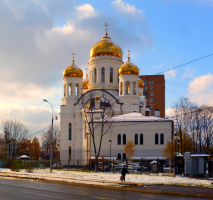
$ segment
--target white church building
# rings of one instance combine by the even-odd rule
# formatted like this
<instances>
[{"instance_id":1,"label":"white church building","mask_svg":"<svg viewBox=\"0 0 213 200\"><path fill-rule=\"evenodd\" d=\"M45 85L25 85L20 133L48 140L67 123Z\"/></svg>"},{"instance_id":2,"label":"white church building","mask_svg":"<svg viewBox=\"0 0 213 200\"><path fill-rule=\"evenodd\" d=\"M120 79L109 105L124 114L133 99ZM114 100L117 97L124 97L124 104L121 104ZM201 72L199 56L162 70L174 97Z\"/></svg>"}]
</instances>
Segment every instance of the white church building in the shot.
<instances>
[{"instance_id":1,"label":"white church building","mask_svg":"<svg viewBox=\"0 0 213 200\"><path fill-rule=\"evenodd\" d=\"M64 79L62 104L60 108L60 123L61 127L60 144L60 159L64 162L68 160L72 163L77 160L88 162L88 159L95 156L94 142L98 150L101 136L102 140L99 157L110 157L120 160L126 159L124 148L128 140L132 141L136 145L136 150L133 158L144 158L151 159L162 158L162 150L172 138L172 128L173 124L172 120L161 118L158 110L155 111L155 116L149 116L150 109L146 106L146 100L143 94L143 89L144 85L143 80L139 79L139 69L135 64L130 61L130 57L128 54L128 60L125 64L122 59L123 57L122 49L110 39L106 30L105 36L90 49L89 72L83 80L83 71L77 65L73 55L73 63L63 71L63 81ZM94 140L91 135L92 130L95 135ZM105 112L104 117L100 117ZM103 136L101 131L105 133Z\"/></svg>"}]
</instances>

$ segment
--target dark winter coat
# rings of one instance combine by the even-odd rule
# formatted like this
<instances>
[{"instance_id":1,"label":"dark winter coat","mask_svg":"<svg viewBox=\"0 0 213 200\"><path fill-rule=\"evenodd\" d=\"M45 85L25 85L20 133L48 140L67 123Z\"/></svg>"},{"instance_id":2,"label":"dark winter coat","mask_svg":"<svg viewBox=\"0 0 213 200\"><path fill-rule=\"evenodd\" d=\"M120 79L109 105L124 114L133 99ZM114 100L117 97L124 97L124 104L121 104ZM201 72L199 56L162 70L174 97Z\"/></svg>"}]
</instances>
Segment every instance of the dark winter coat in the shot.
<instances>
[{"instance_id":1,"label":"dark winter coat","mask_svg":"<svg viewBox=\"0 0 213 200\"><path fill-rule=\"evenodd\" d=\"M129 174L128 170L125 168L123 168L121 172L122 176L125 176L127 172Z\"/></svg>"}]
</instances>

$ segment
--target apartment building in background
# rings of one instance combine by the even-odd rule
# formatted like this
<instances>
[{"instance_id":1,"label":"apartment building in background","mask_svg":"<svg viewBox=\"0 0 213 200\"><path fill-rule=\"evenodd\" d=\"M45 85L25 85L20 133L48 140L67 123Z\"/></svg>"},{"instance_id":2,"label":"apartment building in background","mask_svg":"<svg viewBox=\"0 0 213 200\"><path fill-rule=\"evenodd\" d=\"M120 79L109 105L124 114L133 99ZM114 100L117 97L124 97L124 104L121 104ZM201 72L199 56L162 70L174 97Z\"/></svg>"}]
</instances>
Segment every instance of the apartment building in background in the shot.
<instances>
[{"instance_id":1,"label":"apartment building in background","mask_svg":"<svg viewBox=\"0 0 213 200\"><path fill-rule=\"evenodd\" d=\"M139 77L143 80L144 84L144 95L146 98L147 106L151 107L150 108L150 115L153 116L155 115L155 111L157 108L160 112L160 116L161 118L165 118L165 80L164 75L139 75Z\"/></svg>"}]
</instances>

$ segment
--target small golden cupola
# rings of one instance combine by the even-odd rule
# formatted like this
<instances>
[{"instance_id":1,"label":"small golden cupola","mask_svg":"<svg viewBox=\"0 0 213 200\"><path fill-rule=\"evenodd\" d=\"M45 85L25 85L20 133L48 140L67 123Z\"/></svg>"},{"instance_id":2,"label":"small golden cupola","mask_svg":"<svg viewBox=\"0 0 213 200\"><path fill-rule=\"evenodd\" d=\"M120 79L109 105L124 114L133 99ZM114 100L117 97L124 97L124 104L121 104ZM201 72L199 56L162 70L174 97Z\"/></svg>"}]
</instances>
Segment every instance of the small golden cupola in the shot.
<instances>
[{"instance_id":1,"label":"small golden cupola","mask_svg":"<svg viewBox=\"0 0 213 200\"><path fill-rule=\"evenodd\" d=\"M86 67L86 78L82 81L83 87L83 89L88 89L89 85L88 71L87 73L87 69L88 70Z\"/></svg>"},{"instance_id":2,"label":"small golden cupola","mask_svg":"<svg viewBox=\"0 0 213 200\"><path fill-rule=\"evenodd\" d=\"M72 64L67 67L63 72L63 77L73 77L82 78L83 76L83 72L76 64L75 66L74 59L74 55L75 55L73 52L72 56L73 54L73 59Z\"/></svg>"},{"instance_id":3,"label":"small golden cupola","mask_svg":"<svg viewBox=\"0 0 213 200\"><path fill-rule=\"evenodd\" d=\"M92 58L98 56L105 56L103 55L109 56L113 56L118 57L122 59L123 53L121 48L116 44L112 41L110 37L108 37L107 28L108 24L107 23L103 26L106 26L106 30L105 37L102 37L102 40L101 40L92 47L90 51L90 58Z\"/></svg>"},{"instance_id":4,"label":"small golden cupola","mask_svg":"<svg viewBox=\"0 0 213 200\"><path fill-rule=\"evenodd\" d=\"M143 80L139 78L138 80L138 84L139 88L144 88L144 84Z\"/></svg>"},{"instance_id":5,"label":"small golden cupola","mask_svg":"<svg viewBox=\"0 0 213 200\"><path fill-rule=\"evenodd\" d=\"M128 49L127 53L128 51L128 61L121 66L118 70L119 75L137 75L139 74L139 70L137 66L133 63L130 61L130 54L129 56L130 51Z\"/></svg>"}]
</instances>

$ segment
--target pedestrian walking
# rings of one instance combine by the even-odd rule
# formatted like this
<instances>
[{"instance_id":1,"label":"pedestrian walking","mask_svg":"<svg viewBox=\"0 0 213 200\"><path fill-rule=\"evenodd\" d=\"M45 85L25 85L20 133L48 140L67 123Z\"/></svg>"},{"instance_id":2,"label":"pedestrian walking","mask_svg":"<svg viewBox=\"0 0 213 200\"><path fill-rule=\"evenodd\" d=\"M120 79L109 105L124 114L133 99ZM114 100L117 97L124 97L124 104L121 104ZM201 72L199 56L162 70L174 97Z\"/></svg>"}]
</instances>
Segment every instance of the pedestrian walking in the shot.
<instances>
[{"instance_id":1,"label":"pedestrian walking","mask_svg":"<svg viewBox=\"0 0 213 200\"><path fill-rule=\"evenodd\" d=\"M124 167L122 169L121 174L123 178L122 183L124 181L125 183L125 177L127 173L129 174L128 170L126 169L126 165L124 165Z\"/></svg>"}]
</instances>

